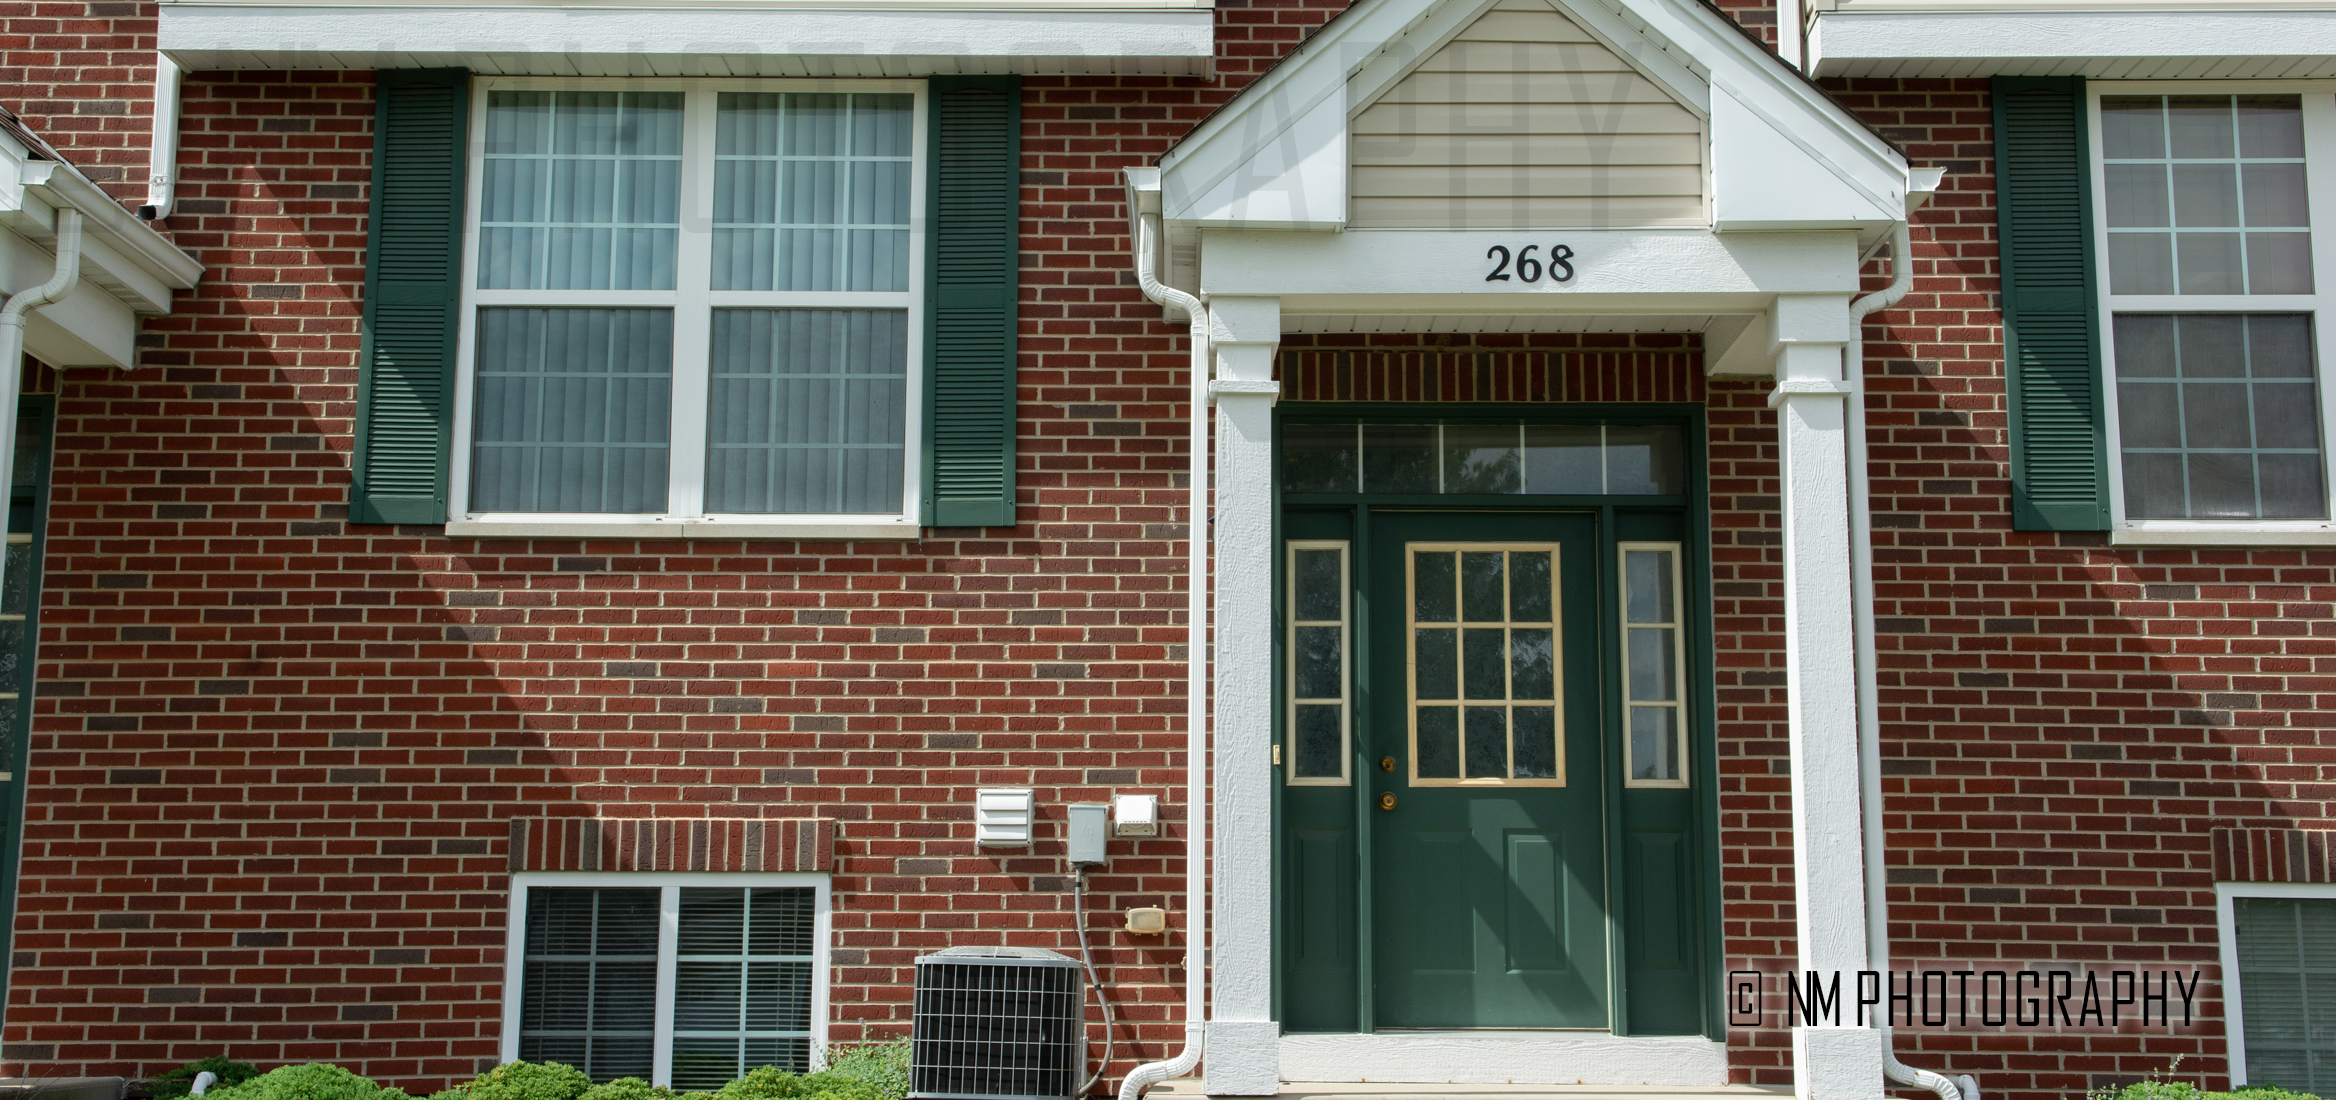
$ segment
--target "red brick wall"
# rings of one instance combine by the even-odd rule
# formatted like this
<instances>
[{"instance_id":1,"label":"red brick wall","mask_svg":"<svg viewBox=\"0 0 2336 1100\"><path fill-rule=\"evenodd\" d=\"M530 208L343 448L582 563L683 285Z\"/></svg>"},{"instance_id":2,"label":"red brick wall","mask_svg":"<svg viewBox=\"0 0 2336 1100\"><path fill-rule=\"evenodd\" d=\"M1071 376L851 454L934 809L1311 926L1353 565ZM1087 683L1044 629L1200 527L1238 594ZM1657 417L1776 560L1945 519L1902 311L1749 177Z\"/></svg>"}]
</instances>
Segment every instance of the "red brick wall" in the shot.
<instances>
[{"instance_id":1,"label":"red brick wall","mask_svg":"<svg viewBox=\"0 0 2336 1100\"><path fill-rule=\"evenodd\" d=\"M974 783L1033 782L1047 806L1136 786L1160 791L1181 820L1182 336L1131 285L1115 168L1147 160L1336 6L1219 2L1221 79L1041 78L1028 82L1025 143L1021 528L884 544L483 542L345 523L344 498L371 113L369 74L197 74L187 85L183 201L168 228L212 273L146 334L144 372L69 371L63 379L25 874L0 1069L43 1074L150 1071L223 1050L259 1063L324 1058L417 1089L470 1073L496 1053L508 819L516 815L834 817L838 822L836 1038L898 1033L913 955L956 942L1070 945L1067 899L1053 858L994 859L971 849L961 791ZM2010 532L1984 83L1844 85L1840 92L1951 184L1920 218L1916 292L1870 332L1895 922L1899 959L2213 967L2211 827L2321 824L2332 741L2316 719L2317 661L2336 632L2336 553L2130 550ZM1758 383L1709 385L1727 953L1732 968L1789 966L1791 925L1774 425ZM131 200L141 194L152 5L104 3L0 7L0 98ZM2033 1100L2164 1065L2220 1075L2218 1027L2176 1035L1900 1033L1913 1061L1979 1075L1991 1095ZM1179 950L1100 930L1092 936L1123 1019L1119 1070L1174 1043ZM1174 899L1180 846L1169 836L1116 858L1091 904L1107 910ZM1736 1079L1785 1083L1785 1033L1736 1032Z\"/></svg>"}]
</instances>

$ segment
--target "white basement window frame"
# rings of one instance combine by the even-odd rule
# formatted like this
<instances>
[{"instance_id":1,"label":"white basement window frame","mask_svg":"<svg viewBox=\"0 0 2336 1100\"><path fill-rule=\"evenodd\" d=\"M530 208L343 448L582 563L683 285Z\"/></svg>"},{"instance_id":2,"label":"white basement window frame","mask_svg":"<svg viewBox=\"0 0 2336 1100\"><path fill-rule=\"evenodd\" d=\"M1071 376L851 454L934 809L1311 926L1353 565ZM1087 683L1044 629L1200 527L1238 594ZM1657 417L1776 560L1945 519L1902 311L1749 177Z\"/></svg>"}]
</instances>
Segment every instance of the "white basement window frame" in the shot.
<instances>
[{"instance_id":1,"label":"white basement window frame","mask_svg":"<svg viewBox=\"0 0 2336 1100\"><path fill-rule=\"evenodd\" d=\"M808 1070L824 1066L827 1043L832 957L832 882L827 874L792 872L611 872L537 871L511 875L499 1057L504 1064L523 1058L522 1037L525 1002L529 899L531 891L546 888L600 888L655 889L660 892L655 960L653 1038L651 1084L671 1086L676 1032L676 999L681 959L678 950L682 890L689 888L742 889L810 888L815 894L809 999Z\"/></svg>"},{"instance_id":2,"label":"white basement window frame","mask_svg":"<svg viewBox=\"0 0 2336 1100\"><path fill-rule=\"evenodd\" d=\"M2243 898L2319 900L2336 907L2336 883L2255 883L2219 882L2215 886L2228 1066L2233 1088L2250 1085L2245 1027L2245 995L2238 950L2237 901ZM2301 1093L2312 1090L2309 1081L2275 1080L2260 1083L2277 1084ZM2318 1057L2336 1064L2336 1056L2314 1053Z\"/></svg>"},{"instance_id":3,"label":"white basement window frame","mask_svg":"<svg viewBox=\"0 0 2336 1100\"><path fill-rule=\"evenodd\" d=\"M480 537L777 537L917 538L924 427L923 390L929 108L926 82L920 80L481 77L473 81L470 108L460 319L449 475L449 535ZM872 512L720 513L707 508L710 376L715 310L791 308L906 312L904 392L901 396L901 487L897 508ZM670 309L672 344L667 500L663 511L494 511L474 506L481 318L484 308L527 307ZM498 92L677 93L683 96L677 238L672 289L485 289L481 271L489 109ZM912 99L904 290L714 290L713 281L717 104L724 93L907 95Z\"/></svg>"},{"instance_id":4,"label":"white basement window frame","mask_svg":"<svg viewBox=\"0 0 2336 1100\"><path fill-rule=\"evenodd\" d=\"M2225 543L2238 536L2251 543L2336 544L2336 374L2330 371L2336 363L2336 81L2087 81L2086 85L2094 222L2103 395L2114 543ZM2130 507L2139 489L2127 484L2125 447L2130 433L2121 421L2118 361L2118 314L2197 315L2307 315L2310 319L2318 431L2321 516L2306 518L2135 518ZM2105 146L2103 99L2136 96L2256 96L2298 96L2301 105L2308 226L2310 233L2308 260L2312 283L2310 293L2181 293L2180 271L2169 271L2170 292L2117 293L2111 238L2115 235L2107 178L2111 167Z\"/></svg>"}]
</instances>

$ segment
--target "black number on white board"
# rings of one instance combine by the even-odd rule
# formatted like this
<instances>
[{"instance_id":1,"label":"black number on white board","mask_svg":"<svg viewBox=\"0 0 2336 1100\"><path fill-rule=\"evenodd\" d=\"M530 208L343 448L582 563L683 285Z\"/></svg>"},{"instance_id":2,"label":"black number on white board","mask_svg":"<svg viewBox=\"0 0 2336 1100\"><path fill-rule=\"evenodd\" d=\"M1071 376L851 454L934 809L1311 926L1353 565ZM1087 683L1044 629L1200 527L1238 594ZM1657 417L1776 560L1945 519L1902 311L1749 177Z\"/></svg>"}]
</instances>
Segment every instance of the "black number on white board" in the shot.
<instances>
[{"instance_id":1,"label":"black number on white board","mask_svg":"<svg viewBox=\"0 0 2336 1100\"><path fill-rule=\"evenodd\" d=\"M1563 283L1571 280L1576 272L1570 261L1576 253L1564 243L1550 246L1546 264L1532 255L1542 247L1538 245L1525 245L1513 254L1507 246L1493 245L1486 253L1486 259L1498 259L1495 268L1484 277L1486 282L1521 280L1526 283L1538 283L1545 273L1554 282ZM1514 274L1510 274L1513 260Z\"/></svg>"}]
</instances>

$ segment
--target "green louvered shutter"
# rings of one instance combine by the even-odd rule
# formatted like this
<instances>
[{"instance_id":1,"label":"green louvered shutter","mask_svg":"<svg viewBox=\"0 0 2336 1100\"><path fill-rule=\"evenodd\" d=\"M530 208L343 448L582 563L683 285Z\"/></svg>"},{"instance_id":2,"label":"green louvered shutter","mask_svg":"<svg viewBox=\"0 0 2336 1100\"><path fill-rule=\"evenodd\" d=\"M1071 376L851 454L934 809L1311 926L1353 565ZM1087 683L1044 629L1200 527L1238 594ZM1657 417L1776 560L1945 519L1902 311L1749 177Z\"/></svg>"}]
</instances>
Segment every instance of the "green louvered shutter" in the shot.
<instances>
[{"instance_id":1,"label":"green louvered shutter","mask_svg":"<svg viewBox=\"0 0 2336 1100\"><path fill-rule=\"evenodd\" d=\"M2014 527L2021 530L2100 531L2109 527L2104 385L2102 378L2087 122L2083 78L1998 78L1993 81L1998 211L2010 424Z\"/></svg>"},{"instance_id":2,"label":"green louvered shutter","mask_svg":"<svg viewBox=\"0 0 2336 1100\"><path fill-rule=\"evenodd\" d=\"M985 527L1014 525L1017 252L1018 240L1020 87L1019 77L934 78L930 84L930 155L928 189L927 319L925 333L925 442L921 519L926 526Z\"/></svg>"},{"instance_id":3,"label":"green louvered shutter","mask_svg":"<svg viewBox=\"0 0 2336 1100\"><path fill-rule=\"evenodd\" d=\"M446 522L449 454L457 343L469 73L461 69L381 71L377 83L376 136L349 519L358 523L431 524Z\"/></svg>"}]
</instances>

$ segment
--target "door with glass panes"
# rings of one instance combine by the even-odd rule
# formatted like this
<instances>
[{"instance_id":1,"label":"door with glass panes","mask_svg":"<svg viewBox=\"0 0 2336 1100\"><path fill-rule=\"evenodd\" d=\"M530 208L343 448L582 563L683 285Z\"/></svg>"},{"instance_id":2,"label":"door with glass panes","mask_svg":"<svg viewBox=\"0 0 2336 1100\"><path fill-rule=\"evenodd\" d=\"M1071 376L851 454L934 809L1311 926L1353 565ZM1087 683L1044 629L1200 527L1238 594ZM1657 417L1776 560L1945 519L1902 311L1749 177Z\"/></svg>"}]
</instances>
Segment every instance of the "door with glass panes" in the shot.
<instances>
[{"instance_id":1,"label":"door with glass panes","mask_svg":"<svg viewBox=\"0 0 2336 1100\"><path fill-rule=\"evenodd\" d=\"M1283 464L1284 746L1280 868L1283 1027L1290 1032L1405 1029L1610 1029L1642 1035L1701 1031L1694 844L1690 828L1683 574L1682 448L1676 432L1573 428L1546 436L1513 423L1328 427L1363 460L1343 462L1285 423ZM1414 434L1437 444L1400 471L1372 461L1375 441L1396 452Z\"/></svg>"}]
</instances>

